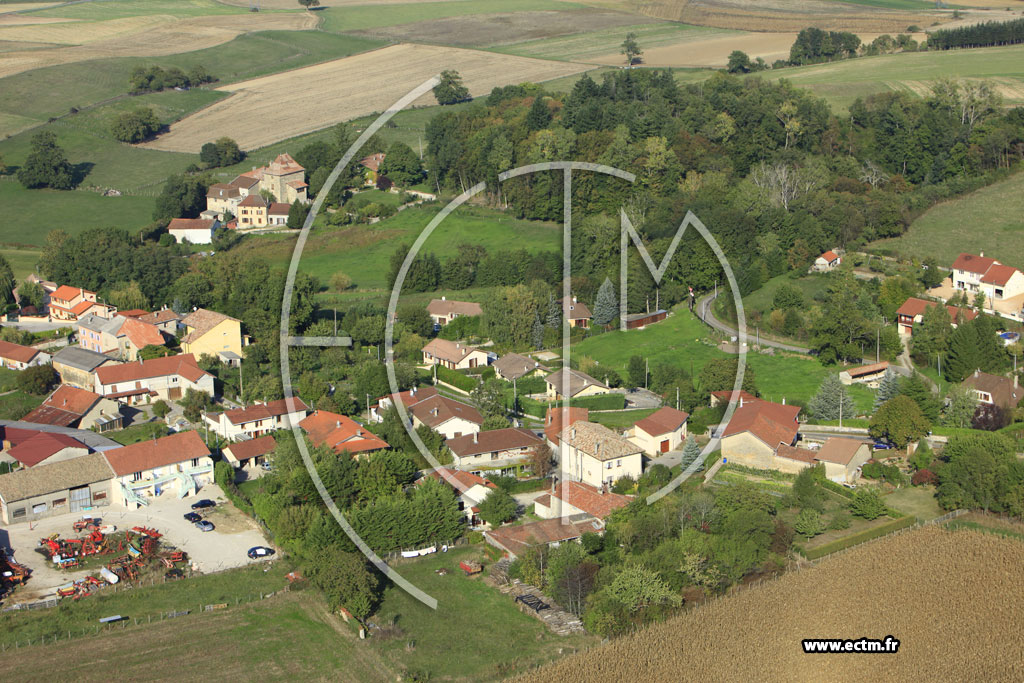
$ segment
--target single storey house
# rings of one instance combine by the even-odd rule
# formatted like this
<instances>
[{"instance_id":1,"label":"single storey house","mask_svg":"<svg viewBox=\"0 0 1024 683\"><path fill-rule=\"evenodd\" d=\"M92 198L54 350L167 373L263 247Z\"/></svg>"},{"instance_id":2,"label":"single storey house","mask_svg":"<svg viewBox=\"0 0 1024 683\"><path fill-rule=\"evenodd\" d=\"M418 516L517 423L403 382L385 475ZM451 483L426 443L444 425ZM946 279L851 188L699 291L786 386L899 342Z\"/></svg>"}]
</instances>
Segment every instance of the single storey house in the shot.
<instances>
[{"instance_id":1,"label":"single storey house","mask_svg":"<svg viewBox=\"0 0 1024 683\"><path fill-rule=\"evenodd\" d=\"M456 318L462 316L478 316L482 314L482 308L479 303L450 300L443 296L439 299L432 299L427 306L427 311L436 326L441 327L451 322Z\"/></svg>"},{"instance_id":2,"label":"single storey house","mask_svg":"<svg viewBox=\"0 0 1024 683\"><path fill-rule=\"evenodd\" d=\"M222 226L218 219L198 218L173 218L168 225L168 232L178 243L199 244L211 244L217 230Z\"/></svg>"},{"instance_id":3,"label":"single storey house","mask_svg":"<svg viewBox=\"0 0 1024 683\"><path fill-rule=\"evenodd\" d=\"M454 468L480 474L497 473L503 476L518 476L531 467L531 459L536 448L543 444L543 440L528 430L510 427L501 429L475 432L447 440L445 444L451 453Z\"/></svg>"},{"instance_id":4,"label":"single storey house","mask_svg":"<svg viewBox=\"0 0 1024 683\"><path fill-rule=\"evenodd\" d=\"M273 436L267 435L258 438L236 442L225 446L222 450L225 460L237 470L254 471L265 463L267 458L276 448L276 442Z\"/></svg>"},{"instance_id":5,"label":"single storey house","mask_svg":"<svg viewBox=\"0 0 1024 683\"><path fill-rule=\"evenodd\" d=\"M52 356L47 352L31 347L0 340L0 367L16 370L23 370L31 366L44 365L51 362Z\"/></svg>"},{"instance_id":6,"label":"single storey house","mask_svg":"<svg viewBox=\"0 0 1024 683\"><path fill-rule=\"evenodd\" d=\"M546 386L546 396L548 400L561 400L566 397L575 398L609 393L609 386L584 373L570 368L563 368L553 372L545 378Z\"/></svg>"},{"instance_id":7,"label":"single storey house","mask_svg":"<svg viewBox=\"0 0 1024 683\"><path fill-rule=\"evenodd\" d=\"M592 315L588 307L583 303L578 301L577 297L574 295L567 299L563 298L558 300L559 305L562 307L563 319L569 322L570 327L584 329L589 327Z\"/></svg>"},{"instance_id":8,"label":"single storey house","mask_svg":"<svg viewBox=\"0 0 1024 683\"><path fill-rule=\"evenodd\" d=\"M578 541L584 533L600 533L603 529L603 524L595 519L576 522L571 520L559 519L549 519L521 525L504 526L483 532L488 543L502 551L513 559L533 546L544 545L555 548L565 542Z\"/></svg>"},{"instance_id":9,"label":"single storey house","mask_svg":"<svg viewBox=\"0 0 1024 683\"><path fill-rule=\"evenodd\" d=\"M401 402L403 406L407 409L419 402L437 395L437 388L430 386L414 387L406 391L390 394L378 399L377 403L370 407L369 416L370 421L379 423L383 421L385 415L397 402Z\"/></svg>"},{"instance_id":10,"label":"single storey house","mask_svg":"<svg viewBox=\"0 0 1024 683\"><path fill-rule=\"evenodd\" d=\"M836 269L841 263L841 257L831 250L825 252L815 259L815 260L812 270L819 272L826 272Z\"/></svg>"},{"instance_id":11,"label":"single storey house","mask_svg":"<svg viewBox=\"0 0 1024 683\"><path fill-rule=\"evenodd\" d=\"M642 449L603 425L590 422L577 422L570 427L567 434L563 435L561 454L562 470L566 477L598 487L611 484L626 476L637 480L642 473Z\"/></svg>"},{"instance_id":12,"label":"single storey house","mask_svg":"<svg viewBox=\"0 0 1024 683\"><path fill-rule=\"evenodd\" d=\"M349 417L327 411L318 410L298 423L304 429L315 446L326 446L336 453L347 452L354 456L388 448L388 444Z\"/></svg>"},{"instance_id":13,"label":"single storey house","mask_svg":"<svg viewBox=\"0 0 1024 683\"><path fill-rule=\"evenodd\" d=\"M780 469L775 457L780 446L793 446L797 436L799 407L760 400L752 402L741 402L723 432L720 444L723 458L728 462L759 469Z\"/></svg>"},{"instance_id":14,"label":"single storey house","mask_svg":"<svg viewBox=\"0 0 1024 683\"><path fill-rule=\"evenodd\" d=\"M447 439L453 439L464 435L479 432L484 420L475 407L438 395L418 402L409 409L413 422L413 427L417 428L421 425L425 425L439 433Z\"/></svg>"},{"instance_id":15,"label":"single storey house","mask_svg":"<svg viewBox=\"0 0 1024 683\"><path fill-rule=\"evenodd\" d=\"M669 451L678 449L687 436L687 422L689 413L665 406L648 416L636 422L633 427L627 434L627 438L642 449L645 454L653 457Z\"/></svg>"},{"instance_id":16,"label":"single storey house","mask_svg":"<svg viewBox=\"0 0 1024 683\"><path fill-rule=\"evenodd\" d=\"M527 377L548 374L551 370L537 361L526 356L510 352L497 359L492 365L495 370L496 376L509 382Z\"/></svg>"},{"instance_id":17,"label":"single storey house","mask_svg":"<svg viewBox=\"0 0 1024 683\"><path fill-rule=\"evenodd\" d=\"M488 366L489 358L487 353L471 346L458 342L435 338L422 348L423 364L430 365L439 365L452 369L464 369Z\"/></svg>"}]
</instances>

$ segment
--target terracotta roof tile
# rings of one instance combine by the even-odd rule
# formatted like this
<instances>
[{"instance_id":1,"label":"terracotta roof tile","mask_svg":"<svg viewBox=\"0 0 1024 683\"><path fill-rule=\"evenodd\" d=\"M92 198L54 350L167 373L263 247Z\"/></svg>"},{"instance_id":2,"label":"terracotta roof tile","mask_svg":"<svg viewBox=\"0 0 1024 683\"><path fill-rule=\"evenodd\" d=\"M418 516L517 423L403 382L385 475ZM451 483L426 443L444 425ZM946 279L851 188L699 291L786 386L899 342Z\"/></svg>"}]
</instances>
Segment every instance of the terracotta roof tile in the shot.
<instances>
[{"instance_id":1,"label":"terracotta roof tile","mask_svg":"<svg viewBox=\"0 0 1024 683\"><path fill-rule=\"evenodd\" d=\"M65 426L69 426L83 416L102 398L99 394L67 385L61 385L37 408L21 419L25 421L41 424L51 424Z\"/></svg>"},{"instance_id":2,"label":"terracotta roof tile","mask_svg":"<svg viewBox=\"0 0 1024 683\"><path fill-rule=\"evenodd\" d=\"M791 444L795 438L798 431L797 416L800 411L800 407L760 400L738 407L723 433L723 438L744 432L750 432L774 450L781 444Z\"/></svg>"},{"instance_id":3,"label":"terracotta roof tile","mask_svg":"<svg viewBox=\"0 0 1024 683\"><path fill-rule=\"evenodd\" d=\"M237 461L242 461L269 454L276 449L276 442L273 436L267 435L256 439L248 440L230 444L223 449L229 452Z\"/></svg>"},{"instance_id":4,"label":"terracotta roof tile","mask_svg":"<svg viewBox=\"0 0 1024 683\"><path fill-rule=\"evenodd\" d=\"M477 316L482 314L482 308L480 304L472 302L459 301L443 299L432 299L427 306L427 310L431 315L444 316L454 314L468 316Z\"/></svg>"},{"instance_id":5,"label":"terracotta roof tile","mask_svg":"<svg viewBox=\"0 0 1024 683\"><path fill-rule=\"evenodd\" d=\"M816 454L817 459L822 461L834 463L846 466L851 462L860 448L870 442L853 439L832 437L827 439Z\"/></svg>"},{"instance_id":6,"label":"terracotta roof tile","mask_svg":"<svg viewBox=\"0 0 1024 683\"><path fill-rule=\"evenodd\" d=\"M42 462L46 459L67 448L80 448L86 451L90 450L88 446L73 438L64 434L40 431L7 450L5 454L27 467L32 467Z\"/></svg>"},{"instance_id":7,"label":"terracotta roof tile","mask_svg":"<svg viewBox=\"0 0 1024 683\"><path fill-rule=\"evenodd\" d=\"M482 425L484 420L480 413L472 406L438 395L419 402L409 408L409 412L422 423L434 428L456 417L461 418L478 425Z\"/></svg>"},{"instance_id":8,"label":"terracotta roof tile","mask_svg":"<svg viewBox=\"0 0 1024 683\"><path fill-rule=\"evenodd\" d=\"M261 404L256 404L240 409L224 411L224 414L231 423L237 425L268 418L286 415L292 412L304 412L310 409L298 396L291 399L281 399Z\"/></svg>"},{"instance_id":9,"label":"terracotta roof tile","mask_svg":"<svg viewBox=\"0 0 1024 683\"><path fill-rule=\"evenodd\" d=\"M606 385L594 378L577 370L563 368L553 372L545 378L545 381L554 388L559 395L573 397L585 389L592 386L596 386L605 389L609 389ZM566 374L568 378L569 392L565 391L563 387Z\"/></svg>"},{"instance_id":10,"label":"terracotta roof tile","mask_svg":"<svg viewBox=\"0 0 1024 683\"><path fill-rule=\"evenodd\" d=\"M534 545L566 541L576 539L589 532L594 533L599 532L602 527L601 523L596 521L578 523L561 519L551 519L532 523L515 526L506 526L484 532L491 540L507 551L515 554L523 551Z\"/></svg>"},{"instance_id":11,"label":"terracotta roof tile","mask_svg":"<svg viewBox=\"0 0 1024 683\"><path fill-rule=\"evenodd\" d=\"M519 354L510 352L501 357L493 363L494 370L505 379L518 379L537 370L549 372L549 368L530 358Z\"/></svg>"},{"instance_id":12,"label":"terracotta roof tile","mask_svg":"<svg viewBox=\"0 0 1024 683\"><path fill-rule=\"evenodd\" d=\"M161 346L165 345L165 340L159 329L153 325L141 321L135 318L126 318L123 323L120 330L119 335L125 335L135 348L140 350L150 345Z\"/></svg>"},{"instance_id":13,"label":"terracotta roof tile","mask_svg":"<svg viewBox=\"0 0 1024 683\"><path fill-rule=\"evenodd\" d=\"M676 431L685 423L689 416L687 412L677 410L671 407L665 406L649 416L636 422L635 426L652 436L657 436Z\"/></svg>"},{"instance_id":14,"label":"terracotta roof tile","mask_svg":"<svg viewBox=\"0 0 1024 683\"><path fill-rule=\"evenodd\" d=\"M23 363L30 363L40 352L38 349L13 343L11 342L0 340L0 358L3 358Z\"/></svg>"},{"instance_id":15,"label":"terracotta roof tile","mask_svg":"<svg viewBox=\"0 0 1024 683\"><path fill-rule=\"evenodd\" d=\"M642 453L642 449L603 425L591 422L576 422L564 435L564 440L567 445L572 446L598 460L603 461L627 456Z\"/></svg>"},{"instance_id":16,"label":"terracotta roof tile","mask_svg":"<svg viewBox=\"0 0 1024 683\"><path fill-rule=\"evenodd\" d=\"M423 347L422 351L429 354L434 357L454 363L460 362L469 355L478 349L472 346L439 338L435 338L429 342Z\"/></svg>"},{"instance_id":17,"label":"terracotta roof tile","mask_svg":"<svg viewBox=\"0 0 1024 683\"><path fill-rule=\"evenodd\" d=\"M94 294L80 288L63 285L55 290L51 295L51 299L57 299L65 301L71 301L78 297L83 296L83 293Z\"/></svg>"},{"instance_id":18,"label":"terracotta roof tile","mask_svg":"<svg viewBox=\"0 0 1024 683\"><path fill-rule=\"evenodd\" d=\"M1018 270L1010 266L999 264L993 264L985 273L979 281L997 285L1005 285Z\"/></svg>"},{"instance_id":19,"label":"terracotta roof tile","mask_svg":"<svg viewBox=\"0 0 1024 683\"><path fill-rule=\"evenodd\" d=\"M103 452L111 468L117 476L123 476L156 468L188 461L192 459L209 456L210 452L197 431L185 431L153 440L145 441Z\"/></svg>"},{"instance_id":20,"label":"terracotta roof tile","mask_svg":"<svg viewBox=\"0 0 1024 683\"><path fill-rule=\"evenodd\" d=\"M570 481L558 483L552 496L579 509L588 514L603 520L616 510L626 506L633 500L632 496L621 495L610 492L602 493L595 487L582 482Z\"/></svg>"},{"instance_id":21,"label":"terracotta roof tile","mask_svg":"<svg viewBox=\"0 0 1024 683\"><path fill-rule=\"evenodd\" d=\"M325 411L316 411L299 423L315 446L325 445L338 453L345 451L354 454L389 448L387 443L347 416Z\"/></svg>"},{"instance_id":22,"label":"terracotta roof tile","mask_svg":"<svg viewBox=\"0 0 1024 683\"><path fill-rule=\"evenodd\" d=\"M192 382L196 382L209 374L198 366L193 354L180 354L180 355L157 358L142 361L102 367L95 372L101 384L106 385L174 375L178 375L187 379Z\"/></svg>"},{"instance_id":23,"label":"terracotta roof tile","mask_svg":"<svg viewBox=\"0 0 1024 683\"><path fill-rule=\"evenodd\" d=\"M565 428L566 429L575 423L581 421L585 422L589 420L589 410L585 408L570 406L567 412L562 407L548 407L546 412L544 432L547 439L553 443L558 445L563 427L563 415L567 416Z\"/></svg>"},{"instance_id":24,"label":"terracotta roof tile","mask_svg":"<svg viewBox=\"0 0 1024 683\"><path fill-rule=\"evenodd\" d=\"M996 260L987 257L966 253L961 253L957 258L952 265L952 269L980 274L984 274Z\"/></svg>"},{"instance_id":25,"label":"terracotta roof tile","mask_svg":"<svg viewBox=\"0 0 1024 683\"><path fill-rule=\"evenodd\" d=\"M185 316L182 323L192 330L182 339L183 343L191 343L197 340L225 320L237 321L237 319L215 311L200 308Z\"/></svg>"},{"instance_id":26,"label":"terracotta roof tile","mask_svg":"<svg viewBox=\"0 0 1024 683\"><path fill-rule=\"evenodd\" d=\"M889 361L880 361L882 362L845 369L845 372L852 378L854 378L883 372L889 368Z\"/></svg>"},{"instance_id":27,"label":"terracotta roof tile","mask_svg":"<svg viewBox=\"0 0 1024 683\"><path fill-rule=\"evenodd\" d=\"M482 431L477 433L449 439L445 443L457 457L465 457L498 451L534 447L541 444L542 440L527 429L509 427L502 429Z\"/></svg>"}]
</instances>

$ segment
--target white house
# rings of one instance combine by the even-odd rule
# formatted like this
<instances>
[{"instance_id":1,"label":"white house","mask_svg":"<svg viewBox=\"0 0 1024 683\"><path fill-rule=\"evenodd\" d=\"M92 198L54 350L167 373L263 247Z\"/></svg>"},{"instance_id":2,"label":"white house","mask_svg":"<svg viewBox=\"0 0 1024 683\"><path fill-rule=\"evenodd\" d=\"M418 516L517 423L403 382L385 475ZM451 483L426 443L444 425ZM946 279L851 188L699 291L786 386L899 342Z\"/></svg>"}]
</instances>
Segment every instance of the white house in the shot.
<instances>
[{"instance_id":1,"label":"white house","mask_svg":"<svg viewBox=\"0 0 1024 683\"><path fill-rule=\"evenodd\" d=\"M478 517L480 503L493 491L497 489L496 485L482 477L468 472L443 468L439 468L428 471L427 475L453 488L456 496L459 500L459 509L464 513L470 528L491 528Z\"/></svg>"},{"instance_id":2,"label":"white house","mask_svg":"<svg viewBox=\"0 0 1024 683\"><path fill-rule=\"evenodd\" d=\"M376 404L370 407L369 420L378 423L383 422L384 416L397 402L401 402L407 409L419 402L437 395L437 389L431 386L413 387L406 391L395 393L379 398Z\"/></svg>"},{"instance_id":3,"label":"white house","mask_svg":"<svg viewBox=\"0 0 1024 683\"><path fill-rule=\"evenodd\" d=\"M952 280L954 289L965 292L972 297L979 292L983 292L987 299L987 306L992 307L994 302L1015 297L1024 294L1024 273L1010 266L1003 265L997 260L985 257L983 251L978 255L961 253L952 265Z\"/></svg>"},{"instance_id":4,"label":"white house","mask_svg":"<svg viewBox=\"0 0 1024 683\"><path fill-rule=\"evenodd\" d=\"M178 243L201 244L211 244L217 231L221 226L219 220L199 218L190 219L182 218L173 218L168 226L168 231Z\"/></svg>"},{"instance_id":5,"label":"white house","mask_svg":"<svg viewBox=\"0 0 1024 683\"><path fill-rule=\"evenodd\" d=\"M210 452L197 431L185 431L151 441L144 441L104 452L104 456L114 473L113 499L132 510L149 504L149 499L170 493L178 498L193 495L213 480L213 464Z\"/></svg>"},{"instance_id":6,"label":"white house","mask_svg":"<svg viewBox=\"0 0 1024 683\"><path fill-rule=\"evenodd\" d=\"M841 264L841 257L831 250L829 250L817 257L813 266L812 270L820 272L825 272L833 270Z\"/></svg>"},{"instance_id":7,"label":"white house","mask_svg":"<svg viewBox=\"0 0 1024 683\"><path fill-rule=\"evenodd\" d=\"M422 350L424 364L440 365L452 369L464 369L487 366L490 358L487 353L462 343L436 338L428 343Z\"/></svg>"},{"instance_id":8,"label":"white house","mask_svg":"<svg viewBox=\"0 0 1024 683\"><path fill-rule=\"evenodd\" d=\"M241 409L229 410L218 413L208 413L205 418L207 423L223 438L235 441L242 439L251 439L299 424L307 415L310 408L299 398L295 396L292 400L284 399L263 403L259 402L255 404Z\"/></svg>"},{"instance_id":9,"label":"white house","mask_svg":"<svg viewBox=\"0 0 1024 683\"><path fill-rule=\"evenodd\" d=\"M534 502L534 513L542 519L561 518L583 514L603 520L616 510L626 506L634 497L612 493L603 487L599 488L578 481L564 481L554 486L551 491L540 496Z\"/></svg>"},{"instance_id":10,"label":"white house","mask_svg":"<svg viewBox=\"0 0 1024 683\"><path fill-rule=\"evenodd\" d=\"M453 439L464 435L479 432L484 420L480 413L472 406L438 395L431 398L418 402L409 409L412 417L414 429L424 424L449 439Z\"/></svg>"},{"instance_id":11,"label":"white house","mask_svg":"<svg viewBox=\"0 0 1024 683\"><path fill-rule=\"evenodd\" d=\"M50 363L52 356L48 353L34 348L0 340L0 367L16 370L23 370L32 366Z\"/></svg>"},{"instance_id":12,"label":"white house","mask_svg":"<svg viewBox=\"0 0 1024 683\"><path fill-rule=\"evenodd\" d=\"M182 354L117 365L100 367L96 370L94 391L103 396L131 405L146 403L156 399L177 400L183 397L189 388L214 396L214 377L199 367L192 354Z\"/></svg>"},{"instance_id":13,"label":"white house","mask_svg":"<svg viewBox=\"0 0 1024 683\"><path fill-rule=\"evenodd\" d=\"M444 326L460 316L478 316L482 314L482 308L479 303L450 300L443 296L439 299L432 299L427 306L427 311L436 326Z\"/></svg>"},{"instance_id":14,"label":"white house","mask_svg":"<svg viewBox=\"0 0 1024 683\"><path fill-rule=\"evenodd\" d=\"M649 416L636 422L633 428L627 435L628 439L643 450L648 455L653 457L669 451L678 449L687 436L687 421L690 414L667 406L661 408Z\"/></svg>"},{"instance_id":15,"label":"white house","mask_svg":"<svg viewBox=\"0 0 1024 683\"><path fill-rule=\"evenodd\" d=\"M562 441L561 454L562 470L567 477L597 487L613 484L617 480L627 476L637 479L642 473L642 449L604 426L596 423L588 422L576 422L569 429Z\"/></svg>"},{"instance_id":16,"label":"white house","mask_svg":"<svg viewBox=\"0 0 1024 683\"><path fill-rule=\"evenodd\" d=\"M550 400L561 400L566 396L573 398L579 398L587 396L609 393L609 386L584 373L570 368L563 368L553 372L545 378L546 386L546 397Z\"/></svg>"}]
</instances>

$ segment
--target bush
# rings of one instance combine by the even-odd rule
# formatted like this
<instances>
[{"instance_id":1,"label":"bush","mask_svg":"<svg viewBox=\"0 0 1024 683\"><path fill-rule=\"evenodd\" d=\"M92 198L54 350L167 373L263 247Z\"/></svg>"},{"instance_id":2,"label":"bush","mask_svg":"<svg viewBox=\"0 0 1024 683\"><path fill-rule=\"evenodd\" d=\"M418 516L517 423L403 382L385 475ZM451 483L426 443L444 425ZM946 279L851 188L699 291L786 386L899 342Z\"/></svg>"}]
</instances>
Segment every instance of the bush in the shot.
<instances>
[{"instance_id":1,"label":"bush","mask_svg":"<svg viewBox=\"0 0 1024 683\"><path fill-rule=\"evenodd\" d=\"M47 394L59 381L58 375L51 365L39 365L30 367L20 372L17 379L17 388L21 391L30 394L39 396Z\"/></svg>"},{"instance_id":2,"label":"bush","mask_svg":"<svg viewBox=\"0 0 1024 683\"><path fill-rule=\"evenodd\" d=\"M841 530L850 528L852 521L850 515L846 512L841 510L834 513L828 525L828 529L835 530Z\"/></svg>"},{"instance_id":3,"label":"bush","mask_svg":"<svg viewBox=\"0 0 1024 683\"><path fill-rule=\"evenodd\" d=\"M937 475L928 469L921 469L912 476L911 480L911 484L915 486L926 485L938 485L939 480Z\"/></svg>"},{"instance_id":4,"label":"bush","mask_svg":"<svg viewBox=\"0 0 1024 683\"><path fill-rule=\"evenodd\" d=\"M476 388L478 381L474 378L451 369L439 365L435 367L438 380L455 387L464 391L469 392Z\"/></svg>"},{"instance_id":5,"label":"bush","mask_svg":"<svg viewBox=\"0 0 1024 683\"><path fill-rule=\"evenodd\" d=\"M813 560L882 536L913 525L916 521L914 517L907 516L861 532L856 533L807 551L799 551L809 560Z\"/></svg>"},{"instance_id":6,"label":"bush","mask_svg":"<svg viewBox=\"0 0 1024 683\"><path fill-rule=\"evenodd\" d=\"M111 133L116 140L129 143L138 143L155 135L161 128L160 122L151 108L142 107L129 112L122 113L115 118L111 125Z\"/></svg>"}]
</instances>

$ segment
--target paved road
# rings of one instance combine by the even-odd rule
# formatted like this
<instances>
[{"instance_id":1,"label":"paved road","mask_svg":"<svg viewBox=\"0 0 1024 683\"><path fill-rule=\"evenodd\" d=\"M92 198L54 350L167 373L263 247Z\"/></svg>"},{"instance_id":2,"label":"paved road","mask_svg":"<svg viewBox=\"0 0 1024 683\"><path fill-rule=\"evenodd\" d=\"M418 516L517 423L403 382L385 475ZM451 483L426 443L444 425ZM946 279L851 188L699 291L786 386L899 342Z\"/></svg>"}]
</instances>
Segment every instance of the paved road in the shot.
<instances>
[{"instance_id":1,"label":"paved road","mask_svg":"<svg viewBox=\"0 0 1024 683\"><path fill-rule=\"evenodd\" d=\"M711 304L715 294L707 294L698 301L696 311L705 324L727 335L738 337L738 329L716 318L713 312ZM772 347L787 351L804 354L810 354L809 348L774 341L761 337L759 345ZM752 344L756 336L748 329L747 334L748 344Z\"/></svg>"},{"instance_id":2,"label":"paved road","mask_svg":"<svg viewBox=\"0 0 1024 683\"><path fill-rule=\"evenodd\" d=\"M73 327L73 324L66 321L57 321L53 322L39 321L17 321L15 322L5 322L4 326L14 327L18 329L30 332L37 332L53 330L62 328Z\"/></svg>"}]
</instances>

